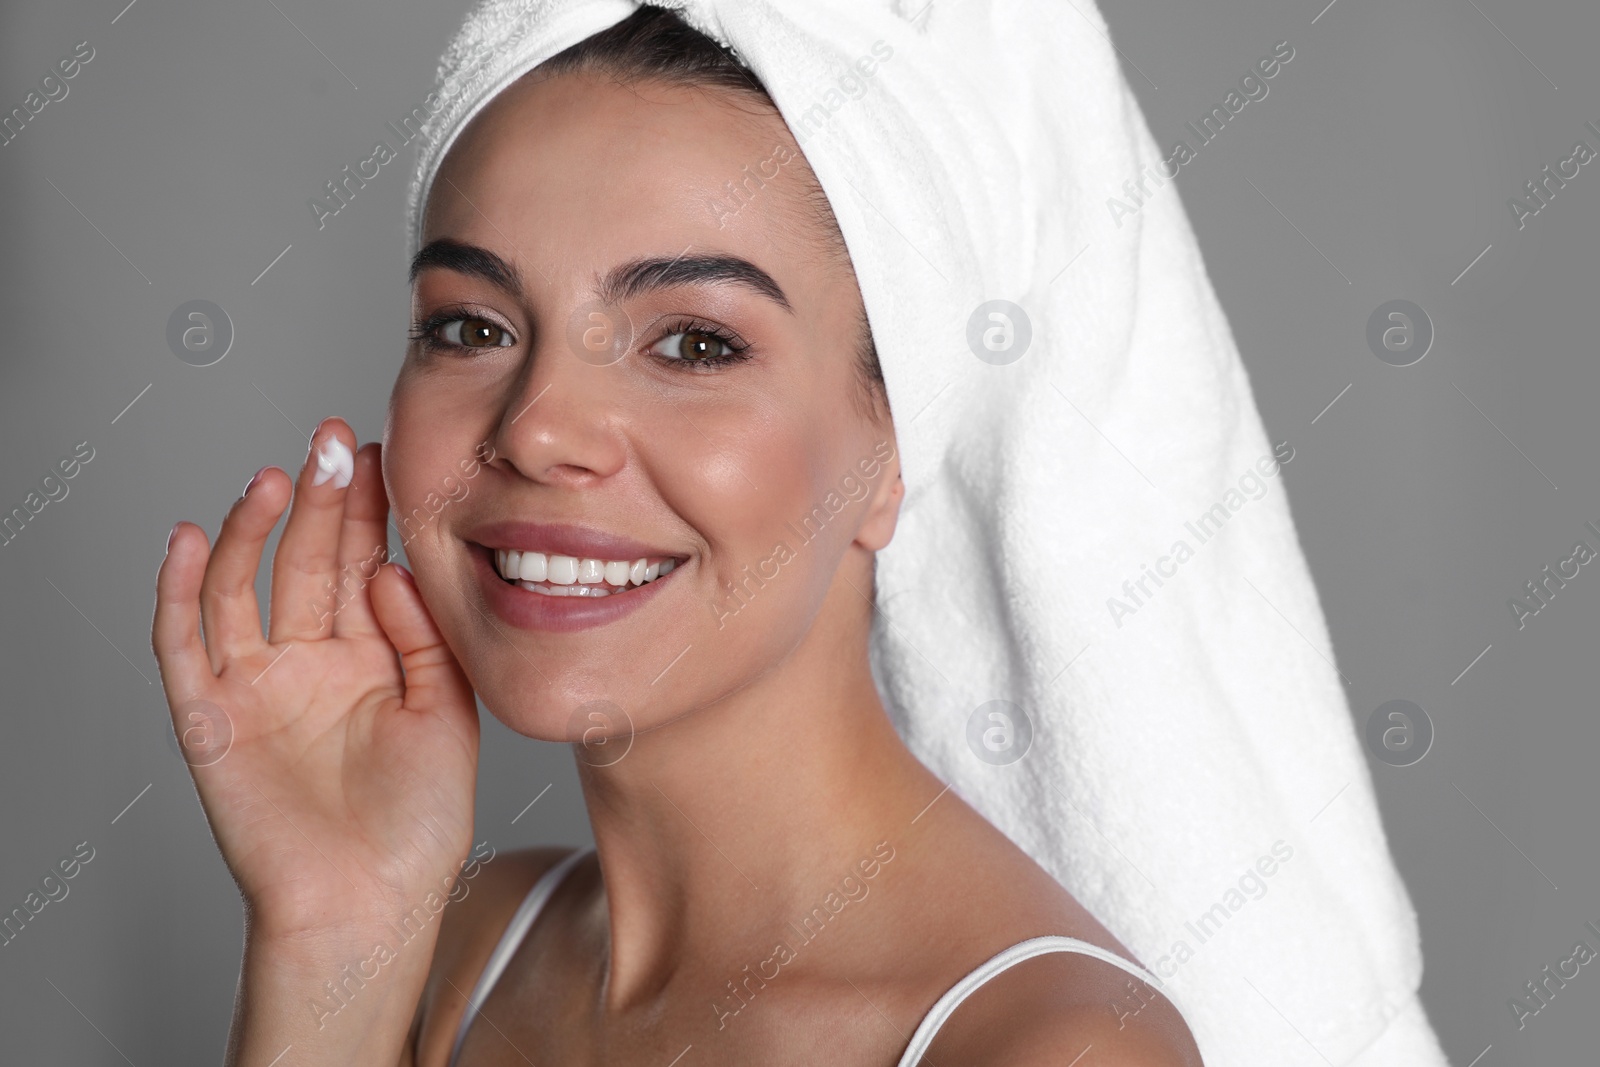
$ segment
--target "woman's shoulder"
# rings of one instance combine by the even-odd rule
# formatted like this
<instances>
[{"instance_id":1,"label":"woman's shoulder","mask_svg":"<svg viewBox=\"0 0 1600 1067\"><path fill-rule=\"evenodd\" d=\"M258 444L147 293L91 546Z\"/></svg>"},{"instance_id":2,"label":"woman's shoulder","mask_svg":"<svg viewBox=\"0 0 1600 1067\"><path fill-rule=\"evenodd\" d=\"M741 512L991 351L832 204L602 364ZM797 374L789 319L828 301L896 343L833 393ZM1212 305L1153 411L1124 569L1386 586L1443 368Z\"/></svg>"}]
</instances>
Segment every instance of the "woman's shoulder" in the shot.
<instances>
[{"instance_id":1,"label":"woman's shoulder","mask_svg":"<svg viewBox=\"0 0 1600 1067\"><path fill-rule=\"evenodd\" d=\"M1095 1051L1078 1062L1131 1067L1201 1067L1202 1062L1188 1027L1176 1005L1134 973L1069 943L1056 943L991 975L962 1000L941 1026L923 1061L946 1067L1035 1067L1065 1067L1089 1047ZM935 924L945 936L915 944L909 928L898 933L922 974L942 974L944 989L1001 951L1037 937L1065 937L1141 967L1143 963L1064 886L1000 832L974 819L954 821L942 838L961 842L941 850L919 882L921 904L912 925ZM919 997L928 997L928 985L921 985Z\"/></svg>"},{"instance_id":2,"label":"woman's shoulder","mask_svg":"<svg viewBox=\"0 0 1600 1067\"><path fill-rule=\"evenodd\" d=\"M495 853L467 868L458 882L466 891L454 891L443 911L433 959L413 1023L412 1037L417 1067L445 1067L468 998L512 916L539 878L574 851L571 847L550 846Z\"/></svg>"},{"instance_id":3,"label":"woman's shoulder","mask_svg":"<svg viewBox=\"0 0 1600 1067\"><path fill-rule=\"evenodd\" d=\"M1061 1067L1093 1048L1094 1054L1083 1061L1123 1067L1204 1067L1194 1039L1176 1006L1158 990L1117 965L1080 952L1054 951L1027 959L990 978L962 1003L939 1030L928 1060L944 1067Z\"/></svg>"}]
</instances>

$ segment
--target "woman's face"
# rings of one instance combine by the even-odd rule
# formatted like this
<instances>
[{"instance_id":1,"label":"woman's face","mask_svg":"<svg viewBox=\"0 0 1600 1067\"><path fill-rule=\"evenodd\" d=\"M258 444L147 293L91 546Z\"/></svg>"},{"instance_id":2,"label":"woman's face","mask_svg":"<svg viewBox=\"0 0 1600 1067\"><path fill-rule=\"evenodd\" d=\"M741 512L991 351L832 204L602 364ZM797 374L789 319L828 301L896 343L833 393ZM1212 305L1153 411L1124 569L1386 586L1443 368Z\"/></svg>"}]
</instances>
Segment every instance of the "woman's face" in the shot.
<instances>
[{"instance_id":1,"label":"woman's face","mask_svg":"<svg viewBox=\"0 0 1600 1067\"><path fill-rule=\"evenodd\" d=\"M775 674L803 641L864 634L871 553L890 540L901 494L892 426L862 402L856 367L861 302L854 277L806 200L805 162L781 117L742 98L657 83L622 85L601 75L571 74L517 82L488 105L453 144L431 189L412 295L414 336L392 394L382 464L398 531L430 611L487 706L514 730L549 740L574 740L593 723L583 705L604 700L625 712L634 730L647 730ZM506 549L522 551L518 585L506 580ZM650 562L672 560L668 573L637 586Z\"/></svg>"}]
</instances>

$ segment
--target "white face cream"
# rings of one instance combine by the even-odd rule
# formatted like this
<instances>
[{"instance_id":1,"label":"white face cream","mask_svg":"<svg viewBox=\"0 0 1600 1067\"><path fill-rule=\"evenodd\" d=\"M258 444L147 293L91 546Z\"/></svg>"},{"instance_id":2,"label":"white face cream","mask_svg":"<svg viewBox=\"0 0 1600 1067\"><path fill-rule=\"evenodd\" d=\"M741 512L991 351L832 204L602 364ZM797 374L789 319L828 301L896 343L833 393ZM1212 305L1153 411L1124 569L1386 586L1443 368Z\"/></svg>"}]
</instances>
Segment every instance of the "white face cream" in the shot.
<instances>
[{"instance_id":1,"label":"white face cream","mask_svg":"<svg viewBox=\"0 0 1600 1067\"><path fill-rule=\"evenodd\" d=\"M313 485L320 485L332 480L334 488L343 488L349 485L353 477L353 469L354 457L352 451L338 437L332 437L316 451L317 471L313 479Z\"/></svg>"}]
</instances>

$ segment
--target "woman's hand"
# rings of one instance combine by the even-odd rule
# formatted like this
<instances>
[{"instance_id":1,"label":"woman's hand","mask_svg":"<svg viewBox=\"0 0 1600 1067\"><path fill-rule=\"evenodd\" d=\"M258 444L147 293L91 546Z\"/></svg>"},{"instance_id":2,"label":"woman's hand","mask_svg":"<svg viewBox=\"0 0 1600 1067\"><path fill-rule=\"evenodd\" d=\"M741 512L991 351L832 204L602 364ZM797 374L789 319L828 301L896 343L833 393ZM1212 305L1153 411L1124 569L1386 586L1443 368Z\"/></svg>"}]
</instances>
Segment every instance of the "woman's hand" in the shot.
<instances>
[{"instance_id":1,"label":"woman's hand","mask_svg":"<svg viewBox=\"0 0 1600 1067\"><path fill-rule=\"evenodd\" d=\"M216 841L244 896L253 939L269 942L328 941L393 920L435 891L442 897L470 847L479 729L473 691L403 567L386 563L388 506L375 442L354 453L353 479L343 486L355 435L345 422L333 418L320 425L295 485L275 466L263 469L228 513L212 551L198 526L178 524L158 575L153 644L177 733ZM291 496L294 503L272 563L269 633L263 637L254 583L264 544Z\"/></svg>"}]
</instances>

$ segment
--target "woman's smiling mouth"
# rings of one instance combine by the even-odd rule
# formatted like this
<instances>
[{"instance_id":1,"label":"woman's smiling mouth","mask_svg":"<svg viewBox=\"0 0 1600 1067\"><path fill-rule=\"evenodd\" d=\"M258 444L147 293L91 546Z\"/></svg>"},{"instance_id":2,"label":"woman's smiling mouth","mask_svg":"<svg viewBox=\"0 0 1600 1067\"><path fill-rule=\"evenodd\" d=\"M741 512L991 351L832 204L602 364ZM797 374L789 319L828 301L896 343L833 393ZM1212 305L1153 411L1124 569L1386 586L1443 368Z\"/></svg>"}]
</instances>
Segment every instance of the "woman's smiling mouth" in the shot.
<instances>
[{"instance_id":1,"label":"woman's smiling mouth","mask_svg":"<svg viewBox=\"0 0 1600 1067\"><path fill-rule=\"evenodd\" d=\"M526 590L548 596L604 597L621 593L653 581L671 571L678 561L673 557L643 557L630 561L605 560L542 552L498 548L495 552L495 569L502 578Z\"/></svg>"},{"instance_id":2,"label":"woman's smiling mouth","mask_svg":"<svg viewBox=\"0 0 1600 1067\"><path fill-rule=\"evenodd\" d=\"M584 629L613 621L654 599L664 580L692 558L622 536L574 525L503 521L477 527L464 532L484 594L491 609L503 620L521 629L562 632Z\"/></svg>"}]
</instances>

